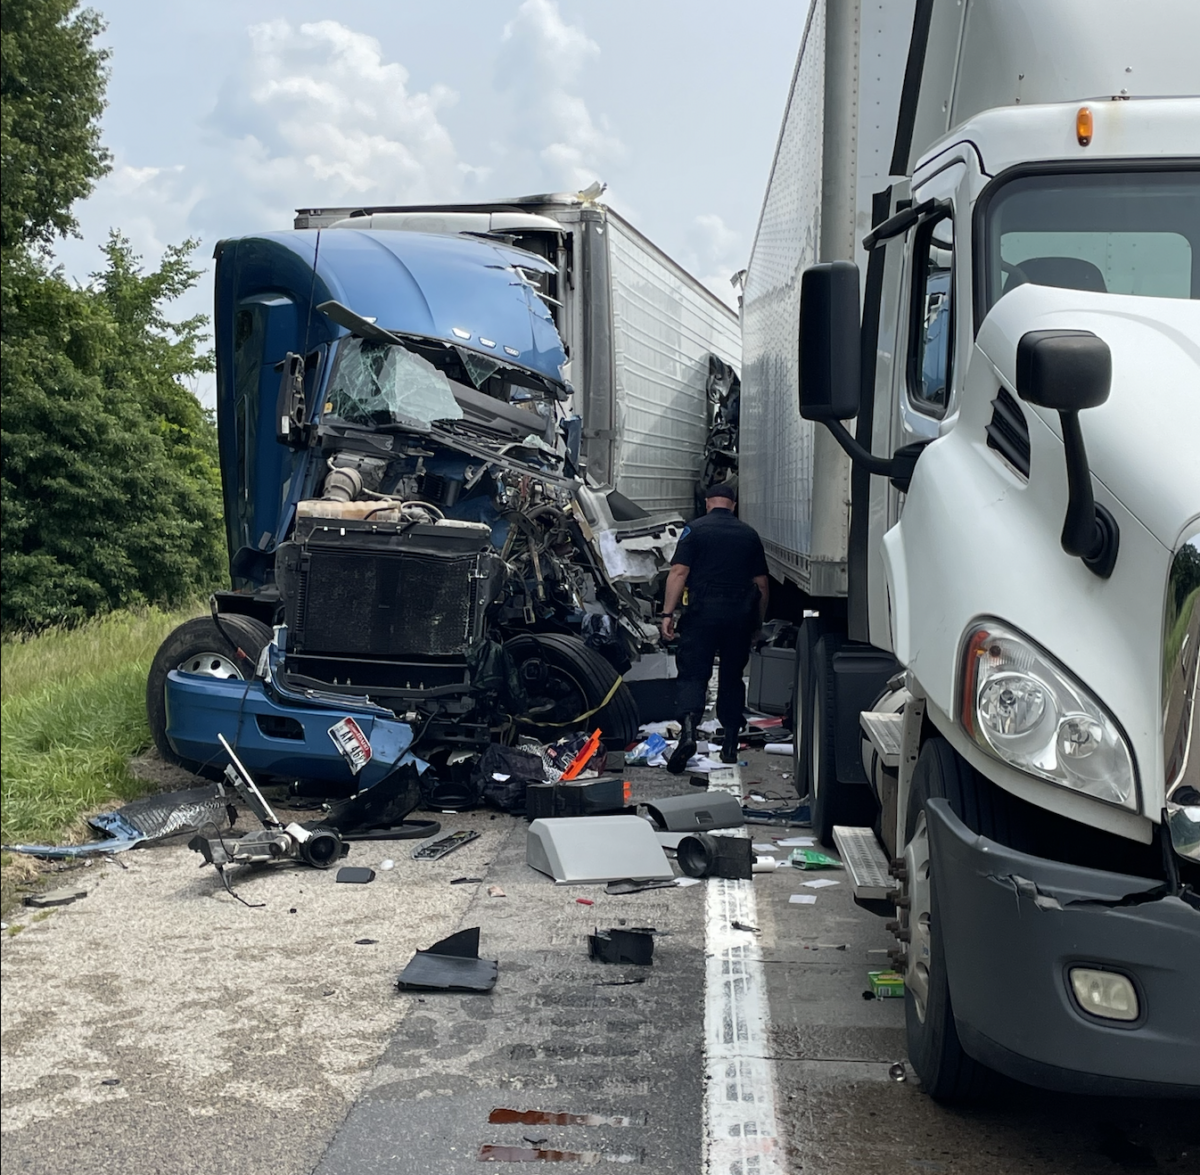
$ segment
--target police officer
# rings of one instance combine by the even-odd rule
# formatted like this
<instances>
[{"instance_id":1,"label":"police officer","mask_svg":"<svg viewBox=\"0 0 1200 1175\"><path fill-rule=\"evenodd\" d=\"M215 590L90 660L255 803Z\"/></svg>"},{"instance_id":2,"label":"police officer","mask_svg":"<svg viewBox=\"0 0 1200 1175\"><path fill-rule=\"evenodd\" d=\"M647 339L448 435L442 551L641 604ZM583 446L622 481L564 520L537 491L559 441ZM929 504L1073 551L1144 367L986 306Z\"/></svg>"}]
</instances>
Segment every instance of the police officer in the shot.
<instances>
[{"instance_id":1,"label":"police officer","mask_svg":"<svg viewBox=\"0 0 1200 1175\"><path fill-rule=\"evenodd\" d=\"M720 658L716 713L724 732L721 753L721 762L736 763L739 734L744 717L745 695L742 675L747 662L753 633L762 625L769 597L768 571L762 542L754 529L734 516L736 490L728 484L716 484L706 491L706 514L685 527L676 548L665 591L662 635L672 640L676 631L674 615L687 588L687 605L679 626L677 701L682 727L678 744L668 763L668 771L679 775L696 749L696 726L701 717L715 656Z\"/></svg>"}]
</instances>

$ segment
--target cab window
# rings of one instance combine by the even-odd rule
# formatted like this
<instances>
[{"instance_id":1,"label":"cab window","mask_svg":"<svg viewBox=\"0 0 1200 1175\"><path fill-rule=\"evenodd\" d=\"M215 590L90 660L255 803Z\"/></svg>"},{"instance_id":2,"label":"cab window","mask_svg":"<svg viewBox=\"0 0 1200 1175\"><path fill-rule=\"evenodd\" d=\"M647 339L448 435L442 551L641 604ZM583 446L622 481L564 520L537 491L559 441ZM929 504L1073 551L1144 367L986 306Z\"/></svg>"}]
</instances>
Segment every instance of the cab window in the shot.
<instances>
[{"instance_id":1,"label":"cab window","mask_svg":"<svg viewBox=\"0 0 1200 1175\"><path fill-rule=\"evenodd\" d=\"M953 352L954 299L953 286L953 222L948 216L919 226L915 240L908 364L908 388L911 405L919 411L937 417L944 416L948 405Z\"/></svg>"}]
</instances>

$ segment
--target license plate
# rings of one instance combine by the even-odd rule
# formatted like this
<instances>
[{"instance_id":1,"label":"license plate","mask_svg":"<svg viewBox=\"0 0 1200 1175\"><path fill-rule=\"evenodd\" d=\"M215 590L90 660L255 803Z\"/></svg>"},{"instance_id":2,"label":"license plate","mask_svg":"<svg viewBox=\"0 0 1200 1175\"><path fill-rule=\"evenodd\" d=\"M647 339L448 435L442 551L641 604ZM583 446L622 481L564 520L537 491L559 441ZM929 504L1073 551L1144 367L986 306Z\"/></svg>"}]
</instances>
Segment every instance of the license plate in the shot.
<instances>
[{"instance_id":1,"label":"license plate","mask_svg":"<svg viewBox=\"0 0 1200 1175\"><path fill-rule=\"evenodd\" d=\"M356 721L352 717L347 717L329 728L328 732L338 750L348 763L352 774L357 775L372 758L372 750L368 739Z\"/></svg>"}]
</instances>

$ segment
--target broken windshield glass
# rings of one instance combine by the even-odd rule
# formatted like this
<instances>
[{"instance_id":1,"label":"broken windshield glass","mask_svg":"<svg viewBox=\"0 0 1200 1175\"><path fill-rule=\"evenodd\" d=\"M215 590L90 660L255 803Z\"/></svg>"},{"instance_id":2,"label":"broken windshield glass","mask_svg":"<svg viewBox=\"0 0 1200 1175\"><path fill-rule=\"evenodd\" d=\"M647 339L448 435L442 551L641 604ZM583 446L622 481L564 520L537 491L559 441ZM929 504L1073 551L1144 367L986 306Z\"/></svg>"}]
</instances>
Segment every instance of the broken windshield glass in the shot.
<instances>
[{"instance_id":1,"label":"broken windshield glass","mask_svg":"<svg viewBox=\"0 0 1200 1175\"><path fill-rule=\"evenodd\" d=\"M410 421L427 424L443 420L460 420L463 414L447 377L430 363L403 346L351 337L340 342L327 396L327 412L351 423L374 425Z\"/></svg>"}]
</instances>

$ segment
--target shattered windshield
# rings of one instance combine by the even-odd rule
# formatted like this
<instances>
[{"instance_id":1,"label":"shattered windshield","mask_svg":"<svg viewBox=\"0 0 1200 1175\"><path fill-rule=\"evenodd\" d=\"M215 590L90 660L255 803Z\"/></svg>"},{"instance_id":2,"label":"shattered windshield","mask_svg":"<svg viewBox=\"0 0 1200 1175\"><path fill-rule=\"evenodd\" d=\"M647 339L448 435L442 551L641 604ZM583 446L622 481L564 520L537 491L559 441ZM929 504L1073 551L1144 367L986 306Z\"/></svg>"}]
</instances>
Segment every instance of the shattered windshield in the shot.
<instances>
[{"instance_id":1,"label":"shattered windshield","mask_svg":"<svg viewBox=\"0 0 1200 1175\"><path fill-rule=\"evenodd\" d=\"M326 412L348 422L375 426L392 423L415 422L428 425L436 421L463 419L463 412L454 396L451 384L447 377L430 363L403 346L351 337L341 340L326 397Z\"/></svg>"}]
</instances>

